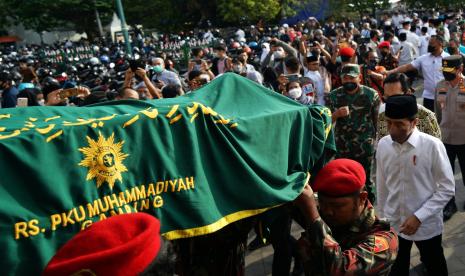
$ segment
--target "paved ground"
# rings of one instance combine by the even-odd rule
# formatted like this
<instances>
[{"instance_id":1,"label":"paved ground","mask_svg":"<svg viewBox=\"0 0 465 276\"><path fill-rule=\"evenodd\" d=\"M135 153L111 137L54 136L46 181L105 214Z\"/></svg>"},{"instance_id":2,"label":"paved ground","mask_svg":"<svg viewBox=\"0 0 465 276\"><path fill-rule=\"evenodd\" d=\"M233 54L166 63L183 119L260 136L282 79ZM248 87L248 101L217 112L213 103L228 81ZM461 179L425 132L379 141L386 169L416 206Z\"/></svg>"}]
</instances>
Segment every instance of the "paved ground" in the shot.
<instances>
[{"instance_id":1,"label":"paved ground","mask_svg":"<svg viewBox=\"0 0 465 276\"><path fill-rule=\"evenodd\" d=\"M455 166L456 170L455 178L456 182L456 199L459 210L450 220L445 223L445 230L443 234L443 245L448 266L449 275L454 276L461 276L465 275L465 213L464 209L465 199L465 188L462 179L459 166L457 161ZM271 246L268 246L248 253L246 257L246 275L257 276L264 276L271 275L271 266L273 258L273 250ZM424 275L417 248L413 246L412 252L410 276L420 276ZM292 235L298 239L302 230L295 222L292 228ZM254 237L253 231L249 236L249 243ZM416 91L421 91L421 86L418 84Z\"/></svg>"}]
</instances>

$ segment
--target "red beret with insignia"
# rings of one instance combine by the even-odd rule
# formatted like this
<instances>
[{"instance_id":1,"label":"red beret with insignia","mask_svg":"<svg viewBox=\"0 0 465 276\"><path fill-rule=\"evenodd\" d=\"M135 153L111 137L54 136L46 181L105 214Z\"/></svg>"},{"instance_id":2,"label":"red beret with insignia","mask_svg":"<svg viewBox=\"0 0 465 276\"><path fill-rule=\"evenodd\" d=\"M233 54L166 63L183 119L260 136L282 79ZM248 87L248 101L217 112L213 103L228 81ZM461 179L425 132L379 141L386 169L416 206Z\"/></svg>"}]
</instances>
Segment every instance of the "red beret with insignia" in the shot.
<instances>
[{"instance_id":1,"label":"red beret with insignia","mask_svg":"<svg viewBox=\"0 0 465 276\"><path fill-rule=\"evenodd\" d=\"M161 245L160 228L160 221L154 217L144 213L134 213L114 216L110 218L95 223L77 234L62 247L58 251L48 264L43 273L44 276L53 275L70 275L74 274L85 275L136 275L142 272L153 262L157 255Z\"/></svg>"},{"instance_id":2,"label":"red beret with insignia","mask_svg":"<svg viewBox=\"0 0 465 276\"><path fill-rule=\"evenodd\" d=\"M319 171L316 177L312 187L314 191L330 197L338 197L352 194L360 190L364 187L366 179L365 171L362 165L354 160L346 159L335 159L327 164L324 168Z\"/></svg>"},{"instance_id":3,"label":"red beret with insignia","mask_svg":"<svg viewBox=\"0 0 465 276\"><path fill-rule=\"evenodd\" d=\"M389 41L384 41L382 42L378 45L378 47L379 49L384 48L390 48L390 46L391 46Z\"/></svg>"},{"instance_id":4,"label":"red beret with insignia","mask_svg":"<svg viewBox=\"0 0 465 276\"><path fill-rule=\"evenodd\" d=\"M355 55L355 51L354 49L349 47L344 47L346 48L341 48L339 53L340 53L341 56L353 57Z\"/></svg>"}]
</instances>

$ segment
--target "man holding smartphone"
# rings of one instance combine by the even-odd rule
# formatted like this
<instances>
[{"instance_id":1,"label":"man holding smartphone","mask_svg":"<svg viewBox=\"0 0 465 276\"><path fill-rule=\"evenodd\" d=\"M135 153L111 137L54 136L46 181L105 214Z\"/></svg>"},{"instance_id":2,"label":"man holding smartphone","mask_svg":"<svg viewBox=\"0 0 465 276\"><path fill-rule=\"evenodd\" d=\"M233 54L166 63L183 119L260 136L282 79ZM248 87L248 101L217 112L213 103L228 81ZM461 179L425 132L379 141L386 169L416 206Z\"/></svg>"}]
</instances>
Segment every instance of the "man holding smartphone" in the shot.
<instances>
[{"instance_id":1,"label":"man holding smartphone","mask_svg":"<svg viewBox=\"0 0 465 276\"><path fill-rule=\"evenodd\" d=\"M70 94L68 89L65 90L61 89L60 83L55 79L51 77L46 77L42 83L42 92L44 96L46 106L64 106L68 105L68 97L73 96L84 98L90 95L90 92L88 88L81 86L77 86L71 94Z\"/></svg>"}]
</instances>

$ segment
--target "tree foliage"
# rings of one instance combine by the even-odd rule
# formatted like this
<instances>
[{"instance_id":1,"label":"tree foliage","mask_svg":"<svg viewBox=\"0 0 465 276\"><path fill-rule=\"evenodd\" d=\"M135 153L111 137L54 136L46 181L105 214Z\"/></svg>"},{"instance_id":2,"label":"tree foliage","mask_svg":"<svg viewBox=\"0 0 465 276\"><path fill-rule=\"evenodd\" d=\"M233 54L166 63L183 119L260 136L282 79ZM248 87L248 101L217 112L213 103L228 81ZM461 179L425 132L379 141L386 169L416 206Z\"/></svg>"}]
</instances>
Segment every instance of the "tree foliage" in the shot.
<instances>
[{"instance_id":1,"label":"tree foliage","mask_svg":"<svg viewBox=\"0 0 465 276\"><path fill-rule=\"evenodd\" d=\"M111 20L113 12L113 1L109 0L55 0L51 1L45 0L29 0L25 1L17 0L2 0L0 4L8 10L8 20L12 23L22 23L27 29L31 29L39 32L59 29L74 30L78 32L86 32L91 37L98 32L95 13L96 8L99 12L102 24L108 24Z\"/></svg>"},{"instance_id":2,"label":"tree foliage","mask_svg":"<svg viewBox=\"0 0 465 276\"><path fill-rule=\"evenodd\" d=\"M251 0L218 0L218 9L220 15L224 21L232 23L237 22L241 19L246 22L255 22L261 19L267 20L268 21L273 19L277 16L281 9L281 6L278 0L263 0L259 1Z\"/></svg>"},{"instance_id":3,"label":"tree foliage","mask_svg":"<svg viewBox=\"0 0 465 276\"><path fill-rule=\"evenodd\" d=\"M169 32L190 29L197 26L205 26L208 19L213 26L235 26L246 23L254 24L261 19L270 23L277 22L282 18L295 15L302 7L309 7L317 11L322 1L308 0L218 0L123 0L123 4L127 21L131 25L140 24L149 29L157 29ZM95 14L95 8L99 11L103 26L109 23L115 10L115 0L0 0L0 30L10 23L23 23L25 27L39 32L60 29L75 30L79 32L85 31L91 38L98 33ZM383 9L389 6L389 0L327 0L331 9L324 15L329 16L333 15L338 18L347 14L360 14L373 13L378 9ZM424 1L410 0L405 0L406 4L412 7L427 8L450 7L461 7L465 4L465 0L428 0Z\"/></svg>"}]
</instances>

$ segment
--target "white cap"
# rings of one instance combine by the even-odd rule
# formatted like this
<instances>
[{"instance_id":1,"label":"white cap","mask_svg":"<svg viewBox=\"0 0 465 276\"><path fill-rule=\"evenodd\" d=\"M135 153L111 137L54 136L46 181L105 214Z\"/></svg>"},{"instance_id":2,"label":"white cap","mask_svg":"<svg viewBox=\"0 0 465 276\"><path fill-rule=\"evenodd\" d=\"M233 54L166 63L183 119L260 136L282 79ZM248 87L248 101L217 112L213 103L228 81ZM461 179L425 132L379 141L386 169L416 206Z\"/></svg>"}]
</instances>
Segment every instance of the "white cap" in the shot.
<instances>
[{"instance_id":1,"label":"white cap","mask_svg":"<svg viewBox=\"0 0 465 276\"><path fill-rule=\"evenodd\" d=\"M282 27L287 28L289 28L289 25L286 23L285 22L282 26Z\"/></svg>"}]
</instances>

